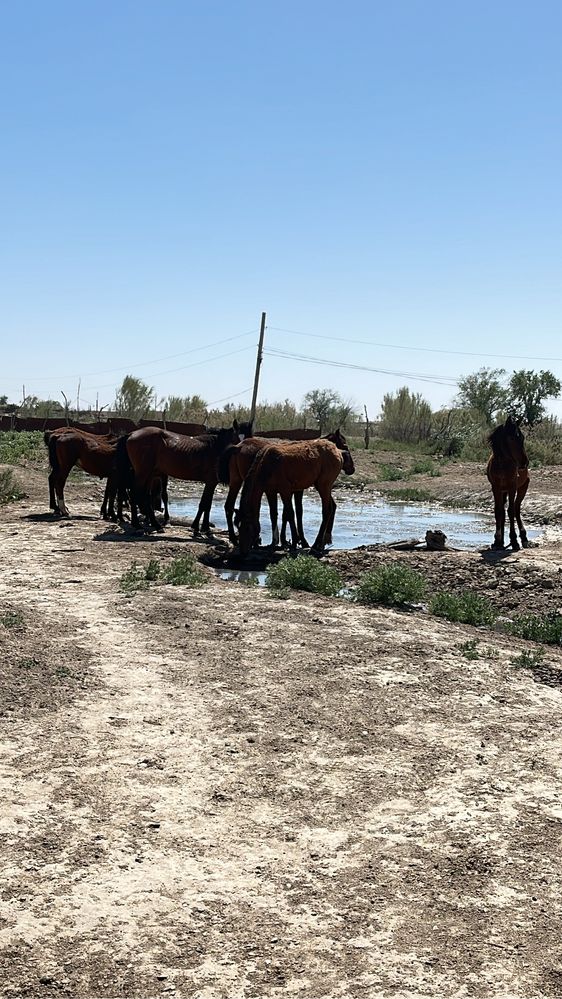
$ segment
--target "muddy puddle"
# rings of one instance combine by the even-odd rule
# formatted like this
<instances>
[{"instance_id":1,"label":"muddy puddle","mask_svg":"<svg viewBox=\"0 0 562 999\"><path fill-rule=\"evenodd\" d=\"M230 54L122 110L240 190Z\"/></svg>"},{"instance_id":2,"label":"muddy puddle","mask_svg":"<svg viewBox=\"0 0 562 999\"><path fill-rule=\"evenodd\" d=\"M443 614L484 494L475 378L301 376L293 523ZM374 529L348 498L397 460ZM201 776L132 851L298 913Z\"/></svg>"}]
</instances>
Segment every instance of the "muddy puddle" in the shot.
<instances>
[{"instance_id":1,"label":"muddy puddle","mask_svg":"<svg viewBox=\"0 0 562 999\"><path fill-rule=\"evenodd\" d=\"M336 496L337 510L333 535L333 548L345 550L364 545L387 543L418 537L422 539L428 529L444 531L449 546L468 550L485 546L491 543L494 531L494 519L492 515L472 512L442 509L429 504L415 504L404 502L388 502L383 500L354 498ZM309 543L313 542L321 520L321 507L319 502L311 496L306 498L304 508L304 526ZM194 498L174 502L170 507L171 515L193 518L197 510L198 500ZM217 529L226 530L226 520L223 506L224 500L220 499L213 503L211 518ZM267 545L271 538L269 522L269 511L264 503L261 514L262 542ZM529 538L537 537L538 531L528 530Z\"/></svg>"}]
</instances>

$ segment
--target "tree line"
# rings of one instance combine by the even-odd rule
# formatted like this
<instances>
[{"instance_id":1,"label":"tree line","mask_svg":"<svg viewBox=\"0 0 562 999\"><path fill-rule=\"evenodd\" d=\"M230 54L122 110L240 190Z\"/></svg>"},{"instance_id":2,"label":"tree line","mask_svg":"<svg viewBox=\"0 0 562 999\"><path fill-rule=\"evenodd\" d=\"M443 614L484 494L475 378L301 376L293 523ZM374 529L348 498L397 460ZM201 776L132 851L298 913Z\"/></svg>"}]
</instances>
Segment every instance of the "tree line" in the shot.
<instances>
[{"instance_id":1,"label":"tree line","mask_svg":"<svg viewBox=\"0 0 562 999\"><path fill-rule=\"evenodd\" d=\"M450 406L435 411L424 397L405 386L384 395L376 428L377 435L386 439L411 443L433 441L449 454L460 454L467 443L479 439L509 413L531 430L546 420L546 402L561 395L562 384L551 371L518 370L509 375L503 368L482 368L459 380L457 395ZM108 415L127 417L136 421L143 418L217 425L231 421L233 417L246 420L250 414L249 407L228 402L222 409L210 408L205 399L198 394L157 399L151 386L135 376L127 375L117 390L113 407L79 413L80 417L104 418ZM288 398L281 402L263 402L256 409L256 425L260 430L285 429L300 427L316 428L320 434L336 429L351 430L361 418L357 404L349 399L344 399L335 389L311 389L305 394L299 407ZM19 404L10 403L5 395L0 400L0 412L29 416L48 417L69 415L68 401L42 400L32 395ZM559 430L557 422L552 419L546 421L551 432Z\"/></svg>"}]
</instances>

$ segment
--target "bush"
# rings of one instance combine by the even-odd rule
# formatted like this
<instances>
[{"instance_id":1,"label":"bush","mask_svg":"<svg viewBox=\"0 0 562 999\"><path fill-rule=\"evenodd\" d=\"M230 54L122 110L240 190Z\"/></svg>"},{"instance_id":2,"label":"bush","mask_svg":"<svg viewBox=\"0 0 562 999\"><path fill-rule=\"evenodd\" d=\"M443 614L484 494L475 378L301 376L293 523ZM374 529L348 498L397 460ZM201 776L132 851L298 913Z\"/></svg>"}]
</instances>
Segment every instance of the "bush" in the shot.
<instances>
[{"instance_id":1,"label":"bush","mask_svg":"<svg viewBox=\"0 0 562 999\"><path fill-rule=\"evenodd\" d=\"M393 465L381 464L378 475L379 481L397 481L408 478L409 473L405 470Z\"/></svg>"},{"instance_id":2,"label":"bush","mask_svg":"<svg viewBox=\"0 0 562 999\"><path fill-rule=\"evenodd\" d=\"M288 588L292 589L318 593L327 596L336 596L342 588L343 584L341 577L337 570L318 561L310 556L300 555L295 558L287 556L267 571L266 586L272 590L281 591Z\"/></svg>"},{"instance_id":3,"label":"bush","mask_svg":"<svg viewBox=\"0 0 562 999\"><path fill-rule=\"evenodd\" d=\"M551 613L544 615L537 615L529 614L516 617L509 626L509 632L518 637L546 644L562 645L562 614Z\"/></svg>"},{"instance_id":4,"label":"bush","mask_svg":"<svg viewBox=\"0 0 562 999\"><path fill-rule=\"evenodd\" d=\"M0 463L7 464L17 464L23 461L41 461L46 457L46 450L42 432L22 432L10 431L0 433Z\"/></svg>"},{"instance_id":5,"label":"bush","mask_svg":"<svg viewBox=\"0 0 562 999\"><path fill-rule=\"evenodd\" d=\"M410 471L411 474L424 474L429 475L432 477L439 477L441 474L440 468L429 458L419 460L414 463Z\"/></svg>"},{"instance_id":6,"label":"bush","mask_svg":"<svg viewBox=\"0 0 562 999\"><path fill-rule=\"evenodd\" d=\"M173 585L182 585L194 588L204 585L207 581L207 576L198 565L193 555L189 554L173 560L167 566L162 567L157 559L150 559L144 568L133 562L129 569L123 574L120 580L120 589L127 594L131 594L140 590L147 590L151 582L159 581Z\"/></svg>"},{"instance_id":7,"label":"bush","mask_svg":"<svg viewBox=\"0 0 562 999\"><path fill-rule=\"evenodd\" d=\"M430 600L430 610L432 614L445 618L450 621L474 625L491 625L497 617L497 612L493 606L487 598L477 593L469 591L458 595L442 591L435 594Z\"/></svg>"},{"instance_id":8,"label":"bush","mask_svg":"<svg viewBox=\"0 0 562 999\"><path fill-rule=\"evenodd\" d=\"M368 604L380 603L391 606L402 606L420 601L425 594L425 580L420 574L404 565L396 564L394 565L382 566L362 576L353 594L353 599L357 602Z\"/></svg>"},{"instance_id":9,"label":"bush","mask_svg":"<svg viewBox=\"0 0 562 999\"><path fill-rule=\"evenodd\" d=\"M5 505L11 502L24 498L26 494L22 491L14 478L13 473L9 468L5 470L0 470L0 505Z\"/></svg>"},{"instance_id":10,"label":"bush","mask_svg":"<svg viewBox=\"0 0 562 999\"><path fill-rule=\"evenodd\" d=\"M175 559L161 571L160 577L163 582L176 586L181 585L193 588L198 588L204 585L207 581L207 577L196 561L193 555L189 554Z\"/></svg>"}]
</instances>

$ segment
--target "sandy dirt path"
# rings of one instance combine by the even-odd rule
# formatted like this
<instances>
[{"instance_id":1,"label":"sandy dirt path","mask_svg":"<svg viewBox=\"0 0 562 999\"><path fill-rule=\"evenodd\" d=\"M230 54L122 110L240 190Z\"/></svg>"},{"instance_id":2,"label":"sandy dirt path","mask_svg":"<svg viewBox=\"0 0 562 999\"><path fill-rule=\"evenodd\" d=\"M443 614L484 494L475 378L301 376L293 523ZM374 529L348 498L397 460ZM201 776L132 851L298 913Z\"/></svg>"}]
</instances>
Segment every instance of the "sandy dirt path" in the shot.
<instances>
[{"instance_id":1,"label":"sandy dirt path","mask_svg":"<svg viewBox=\"0 0 562 999\"><path fill-rule=\"evenodd\" d=\"M0 527L2 623L0 633L6 681L0 716L2 771L0 914L0 995L15 996L138 997L177 995L201 999L288 996L322 997L534 997L562 995L562 685L543 682L511 662L525 644L426 617L358 607L308 594L277 602L264 592L212 579L199 591L160 585L129 598L119 592L118 579L133 559L168 558L189 548L189 531L173 526L163 538L128 543L87 516L92 508L74 503L72 511L85 516L63 524L40 518L41 504L12 508ZM478 635L481 658L468 662L459 647ZM560 652L548 651L554 676L562 664ZM6 622L6 609L22 618L16 626Z\"/></svg>"}]
</instances>

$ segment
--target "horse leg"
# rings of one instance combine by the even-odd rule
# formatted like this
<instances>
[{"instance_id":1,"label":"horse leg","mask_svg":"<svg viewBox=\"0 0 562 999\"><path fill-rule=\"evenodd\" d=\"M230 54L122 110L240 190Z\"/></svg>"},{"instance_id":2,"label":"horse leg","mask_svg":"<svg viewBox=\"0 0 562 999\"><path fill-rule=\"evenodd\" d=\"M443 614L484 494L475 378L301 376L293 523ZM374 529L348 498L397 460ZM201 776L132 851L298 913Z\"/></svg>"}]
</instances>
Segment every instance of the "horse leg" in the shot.
<instances>
[{"instance_id":1,"label":"horse leg","mask_svg":"<svg viewBox=\"0 0 562 999\"><path fill-rule=\"evenodd\" d=\"M270 513L272 540L271 544L274 549L279 546L278 512L277 493L276 491L267 493L267 497Z\"/></svg>"},{"instance_id":2,"label":"horse leg","mask_svg":"<svg viewBox=\"0 0 562 999\"><path fill-rule=\"evenodd\" d=\"M296 517L297 528L302 548L305 549L311 548L304 534L303 519L303 490L298 490L293 495Z\"/></svg>"},{"instance_id":3,"label":"horse leg","mask_svg":"<svg viewBox=\"0 0 562 999\"><path fill-rule=\"evenodd\" d=\"M161 478L161 483L162 499L164 507L164 518L163 522L165 526L170 521L168 503L169 499L168 490L168 476L164 474Z\"/></svg>"},{"instance_id":4,"label":"horse leg","mask_svg":"<svg viewBox=\"0 0 562 999\"><path fill-rule=\"evenodd\" d=\"M516 488L514 488L509 490L509 494L508 513L510 529L509 533L510 537L510 543L512 551L516 551L520 548L515 527L515 502Z\"/></svg>"},{"instance_id":5,"label":"horse leg","mask_svg":"<svg viewBox=\"0 0 562 999\"><path fill-rule=\"evenodd\" d=\"M55 494L54 482L55 478L55 473L52 469L48 476L49 494L49 503L50 509L54 511L56 515L60 512L57 505Z\"/></svg>"},{"instance_id":6,"label":"horse leg","mask_svg":"<svg viewBox=\"0 0 562 999\"><path fill-rule=\"evenodd\" d=\"M494 550L503 550L504 546L505 509L506 495L500 488L493 488L494 502L494 510L496 526L494 541L491 547Z\"/></svg>"},{"instance_id":7,"label":"horse leg","mask_svg":"<svg viewBox=\"0 0 562 999\"><path fill-rule=\"evenodd\" d=\"M331 545L333 542L332 534L334 521L335 517L336 507L335 501L332 496L332 510L326 530L325 541L325 545Z\"/></svg>"},{"instance_id":8,"label":"horse leg","mask_svg":"<svg viewBox=\"0 0 562 999\"><path fill-rule=\"evenodd\" d=\"M290 493L281 494L283 502L284 517L289 524L291 531L291 539L292 537L291 547L294 551L297 548L299 540L299 535L295 519L292 501L292 494Z\"/></svg>"},{"instance_id":9,"label":"horse leg","mask_svg":"<svg viewBox=\"0 0 562 999\"><path fill-rule=\"evenodd\" d=\"M230 485L228 494L224 506L227 524L229 540L233 546L237 544L237 537L234 528L233 520L236 500L239 490L239 483L235 483Z\"/></svg>"},{"instance_id":10,"label":"horse leg","mask_svg":"<svg viewBox=\"0 0 562 999\"><path fill-rule=\"evenodd\" d=\"M193 533L199 533L199 524L203 514L202 533L210 534L210 511L215 488L215 482L205 484L196 516L192 524Z\"/></svg>"},{"instance_id":11,"label":"horse leg","mask_svg":"<svg viewBox=\"0 0 562 999\"><path fill-rule=\"evenodd\" d=\"M331 486L317 485L315 485L321 497L322 503L322 519L319 531L313 546L313 551L320 552L324 550L326 541L325 541L330 522L330 519L335 512L336 505L331 494Z\"/></svg>"},{"instance_id":12,"label":"horse leg","mask_svg":"<svg viewBox=\"0 0 562 999\"><path fill-rule=\"evenodd\" d=\"M56 511L60 515L67 518L71 517L69 511L65 503L64 496L64 487L71 468L63 468L61 467L55 475L54 482L54 488L56 499Z\"/></svg>"},{"instance_id":13,"label":"horse leg","mask_svg":"<svg viewBox=\"0 0 562 999\"><path fill-rule=\"evenodd\" d=\"M517 490L515 501L515 515L520 535L522 547L524 548L528 547L528 538L521 517L521 504L527 492L529 484L529 479Z\"/></svg>"}]
</instances>

